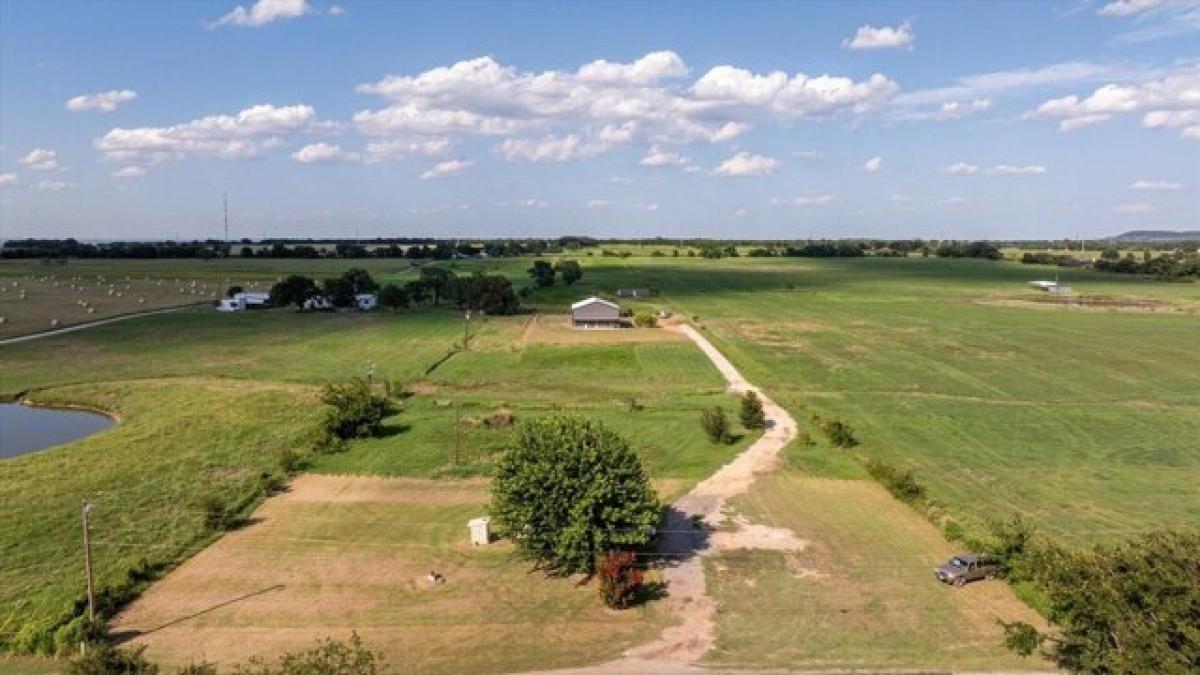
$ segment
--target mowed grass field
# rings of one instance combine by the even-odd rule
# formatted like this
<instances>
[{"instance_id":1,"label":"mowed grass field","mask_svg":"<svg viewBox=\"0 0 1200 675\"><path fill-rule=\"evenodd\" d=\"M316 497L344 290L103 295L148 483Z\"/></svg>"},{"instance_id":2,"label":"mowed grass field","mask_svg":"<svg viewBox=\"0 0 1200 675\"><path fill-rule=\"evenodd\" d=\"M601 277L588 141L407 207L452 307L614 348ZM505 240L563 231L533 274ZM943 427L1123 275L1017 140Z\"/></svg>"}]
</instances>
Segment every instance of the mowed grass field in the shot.
<instances>
[{"instance_id":1,"label":"mowed grass field","mask_svg":"<svg viewBox=\"0 0 1200 675\"><path fill-rule=\"evenodd\" d=\"M873 481L815 478L793 468L760 479L753 489L730 506L756 522L789 529L807 544L796 554L757 550L726 551L705 561L709 591L718 604L718 641L704 661L710 666L820 669L915 668L958 670L1049 669L1044 661L1019 657L1003 648L1000 620L1042 623L1033 611L1019 602L1003 581L979 582L958 590L935 582L931 571L956 551L926 519L899 503Z\"/></svg>"},{"instance_id":2,"label":"mowed grass field","mask_svg":"<svg viewBox=\"0 0 1200 675\"><path fill-rule=\"evenodd\" d=\"M529 315L472 322L470 348L450 354L463 335L463 320L456 312L304 314L283 310L229 315L206 309L189 309L1 347L0 393L30 392L32 401L93 406L117 413L122 421L112 430L66 446L0 463L0 494L8 505L0 546L10 564L0 573L1 639L24 650L51 651L55 627L78 610L83 591L78 526L80 500L92 499L98 585L102 589L141 588L152 574L129 576L138 568L165 571L217 538L204 523L204 500L215 493L245 514L261 502L261 473L280 474L279 455L286 448L300 451L312 472L449 479L485 475L515 429L490 429L478 420L500 409L512 411L517 420L560 412L575 412L602 419L631 439L666 500L737 452L750 438L725 447L707 444L698 425L698 409L718 403L734 408L721 379L697 350L660 330L628 331L616 340L573 344L567 330L528 330ZM381 438L357 442L337 454L307 453L321 410L315 396L321 383L365 373L371 366L375 375L411 392ZM631 625L589 636L589 647L561 644L558 661L547 656L546 663L571 662L627 644L635 631L646 637L655 633L651 614L637 614ZM424 551L446 544L448 553L466 539L465 519L456 511L436 515L445 536L417 548ZM552 609L559 584L525 582L530 602L546 601ZM574 614L549 611L535 615L550 632L565 630ZM502 557L510 576L542 580L526 563ZM575 607L596 604L591 587L568 594ZM475 581L474 592L492 593L490 577ZM512 644L512 658L531 650ZM486 498L486 488L477 486L476 501ZM501 607L480 610L502 617ZM488 657L503 664L504 652ZM369 534L389 539L391 531Z\"/></svg>"},{"instance_id":3,"label":"mowed grass field","mask_svg":"<svg viewBox=\"0 0 1200 675\"><path fill-rule=\"evenodd\" d=\"M591 258L582 290L555 289L562 304L583 292L611 290L621 286L650 286L661 294L643 307L667 306L698 321L708 337L752 380L804 422L814 413L851 424L862 445L851 451L822 450L805 453L806 468L818 475L866 477L851 457L859 452L917 472L918 479L968 527L981 528L986 519L1019 512L1032 518L1048 535L1080 543L1117 539L1158 526L1193 526L1200 521L1200 495L1192 484L1200 464L1200 284L1164 282L1120 275L974 260L914 259L783 259ZM1080 295L1130 303L1132 310L1049 306L1026 282L1057 275Z\"/></svg>"}]
</instances>

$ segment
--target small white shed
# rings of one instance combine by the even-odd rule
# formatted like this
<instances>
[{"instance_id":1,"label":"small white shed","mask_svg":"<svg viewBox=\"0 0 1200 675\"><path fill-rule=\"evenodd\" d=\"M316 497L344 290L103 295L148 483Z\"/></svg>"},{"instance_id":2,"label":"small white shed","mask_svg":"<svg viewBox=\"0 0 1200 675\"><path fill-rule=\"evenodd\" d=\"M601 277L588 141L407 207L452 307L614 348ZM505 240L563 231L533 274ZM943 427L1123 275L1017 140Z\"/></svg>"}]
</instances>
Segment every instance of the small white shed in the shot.
<instances>
[{"instance_id":1,"label":"small white shed","mask_svg":"<svg viewBox=\"0 0 1200 675\"><path fill-rule=\"evenodd\" d=\"M362 293L355 295L355 303L357 308L361 311L367 311L374 310L378 304L378 298L376 293Z\"/></svg>"},{"instance_id":2,"label":"small white shed","mask_svg":"<svg viewBox=\"0 0 1200 675\"><path fill-rule=\"evenodd\" d=\"M490 532L489 530L490 518L486 517L479 517L469 520L468 526L470 533L471 544L475 546L486 545L490 544Z\"/></svg>"}]
</instances>

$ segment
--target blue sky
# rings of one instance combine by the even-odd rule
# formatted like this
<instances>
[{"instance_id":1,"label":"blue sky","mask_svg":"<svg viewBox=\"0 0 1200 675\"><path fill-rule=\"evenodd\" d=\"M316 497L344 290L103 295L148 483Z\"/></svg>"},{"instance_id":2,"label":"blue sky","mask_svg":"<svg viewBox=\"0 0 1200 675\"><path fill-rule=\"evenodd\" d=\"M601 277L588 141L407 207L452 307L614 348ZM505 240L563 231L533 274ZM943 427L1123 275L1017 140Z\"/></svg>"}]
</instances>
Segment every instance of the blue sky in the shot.
<instances>
[{"instance_id":1,"label":"blue sky","mask_svg":"<svg viewBox=\"0 0 1200 675\"><path fill-rule=\"evenodd\" d=\"M292 0L225 2L63 2L8 0L0 4L0 237L192 238L221 237L221 194L229 193L232 237L411 236L602 236L1043 238L1106 235L1139 228L1190 229L1200 226L1200 4L1192 0L1115 0L1001 3L805 2L418 3Z\"/></svg>"}]
</instances>

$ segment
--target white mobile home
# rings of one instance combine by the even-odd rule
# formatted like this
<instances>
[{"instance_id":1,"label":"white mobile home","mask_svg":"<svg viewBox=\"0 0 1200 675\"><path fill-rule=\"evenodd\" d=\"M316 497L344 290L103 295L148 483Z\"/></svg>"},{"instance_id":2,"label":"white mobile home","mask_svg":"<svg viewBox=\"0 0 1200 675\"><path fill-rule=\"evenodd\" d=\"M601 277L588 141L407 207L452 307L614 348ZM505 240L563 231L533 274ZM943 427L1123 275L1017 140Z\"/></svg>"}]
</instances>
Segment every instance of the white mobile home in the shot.
<instances>
[{"instance_id":1,"label":"white mobile home","mask_svg":"<svg viewBox=\"0 0 1200 675\"><path fill-rule=\"evenodd\" d=\"M267 307L269 303L269 293L265 292L238 292L229 297L221 299L218 303L216 308L220 311L230 312L235 311L244 311L250 309L258 309Z\"/></svg>"}]
</instances>

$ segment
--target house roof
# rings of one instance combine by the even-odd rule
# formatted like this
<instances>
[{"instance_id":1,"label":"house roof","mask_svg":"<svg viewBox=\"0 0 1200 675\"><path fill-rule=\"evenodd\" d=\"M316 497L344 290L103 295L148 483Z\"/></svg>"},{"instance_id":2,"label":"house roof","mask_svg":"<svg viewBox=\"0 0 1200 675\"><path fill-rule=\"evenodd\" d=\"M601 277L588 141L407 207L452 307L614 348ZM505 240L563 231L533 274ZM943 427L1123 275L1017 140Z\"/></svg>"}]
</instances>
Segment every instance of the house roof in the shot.
<instances>
[{"instance_id":1,"label":"house roof","mask_svg":"<svg viewBox=\"0 0 1200 675\"><path fill-rule=\"evenodd\" d=\"M576 310L583 307L591 304L598 303L608 306L614 309L619 309L619 305L615 303L595 296L590 297L572 304L571 307L572 311Z\"/></svg>"}]
</instances>

